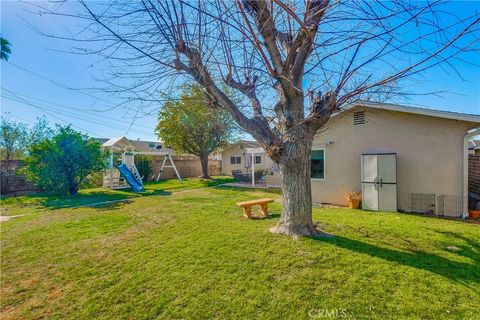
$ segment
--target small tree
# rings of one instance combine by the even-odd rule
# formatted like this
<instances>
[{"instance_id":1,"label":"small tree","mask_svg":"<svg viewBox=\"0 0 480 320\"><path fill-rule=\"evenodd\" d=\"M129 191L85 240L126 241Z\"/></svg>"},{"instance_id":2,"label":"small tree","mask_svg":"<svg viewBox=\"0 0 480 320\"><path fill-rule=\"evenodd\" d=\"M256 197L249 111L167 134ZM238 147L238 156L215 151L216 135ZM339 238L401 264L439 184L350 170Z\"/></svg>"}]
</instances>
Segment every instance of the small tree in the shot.
<instances>
[{"instance_id":1,"label":"small tree","mask_svg":"<svg viewBox=\"0 0 480 320\"><path fill-rule=\"evenodd\" d=\"M143 177L143 179L147 180L151 173L151 168L152 164L151 157L147 155L136 155L134 161L137 168L141 177Z\"/></svg>"},{"instance_id":2,"label":"small tree","mask_svg":"<svg viewBox=\"0 0 480 320\"><path fill-rule=\"evenodd\" d=\"M28 149L28 146L37 144L46 139L50 139L54 136L55 132L55 130L50 127L48 122L45 116L41 116L43 117L38 117L36 122L35 123L30 129L28 132L28 136L27 147Z\"/></svg>"},{"instance_id":3,"label":"small tree","mask_svg":"<svg viewBox=\"0 0 480 320\"><path fill-rule=\"evenodd\" d=\"M1 159L7 161L7 167L10 160L17 158L22 158L24 154L26 144L27 128L25 124L12 120L6 116L2 116L0 126L0 149Z\"/></svg>"},{"instance_id":4,"label":"small tree","mask_svg":"<svg viewBox=\"0 0 480 320\"><path fill-rule=\"evenodd\" d=\"M217 149L226 145L232 140L235 135L237 128L229 113L221 109L213 109L209 106L203 90L198 85L194 85L185 89L178 100L166 102L159 114L159 119L156 131L159 137L164 143L181 152L186 152L200 157L203 178L209 178L208 167L208 156Z\"/></svg>"},{"instance_id":5,"label":"small tree","mask_svg":"<svg viewBox=\"0 0 480 320\"><path fill-rule=\"evenodd\" d=\"M86 179L88 175L102 170L107 167L106 157L97 141L66 126L67 127L58 127L56 135L51 139L45 139L38 143L31 146L26 161L25 172L28 178L38 186L47 190L62 193L67 193L71 195L77 194L79 187Z\"/></svg>"}]
</instances>

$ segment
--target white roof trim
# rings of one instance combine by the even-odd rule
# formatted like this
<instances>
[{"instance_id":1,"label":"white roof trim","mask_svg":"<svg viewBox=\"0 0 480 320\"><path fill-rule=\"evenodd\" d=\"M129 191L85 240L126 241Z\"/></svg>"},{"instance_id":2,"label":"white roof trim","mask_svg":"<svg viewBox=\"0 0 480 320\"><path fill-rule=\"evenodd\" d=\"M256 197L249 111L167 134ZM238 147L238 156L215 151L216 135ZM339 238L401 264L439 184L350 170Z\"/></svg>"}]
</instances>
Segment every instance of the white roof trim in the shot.
<instances>
[{"instance_id":1,"label":"white roof trim","mask_svg":"<svg viewBox=\"0 0 480 320\"><path fill-rule=\"evenodd\" d=\"M102 146L105 147L116 147L125 148L125 147L129 148L133 148L133 146L129 139L125 137L116 137L110 139L104 143L103 144Z\"/></svg>"},{"instance_id":2,"label":"white roof trim","mask_svg":"<svg viewBox=\"0 0 480 320\"><path fill-rule=\"evenodd\" d=\"M266 152L261 148L246 148L246 153L251 154L262 154Z\"/></svg>"},{"instance_id":3,"label":"white roof trim","mask_svg":"<svg viewBox=\"0 0 480 320\"><path fill-rule=\"evenodd\" d=\"M459 113L455 112L445 111L430 109L415 107L393 104L382 103L362 101L359 101L343 106L340 111L331 116L338 115L346 111L356 107L364 107L385 110L401 112L423 115L427 116L443 118L464 121L478 123L480 123L480 115L474 114Z\"/></svg>"}]
</instances>

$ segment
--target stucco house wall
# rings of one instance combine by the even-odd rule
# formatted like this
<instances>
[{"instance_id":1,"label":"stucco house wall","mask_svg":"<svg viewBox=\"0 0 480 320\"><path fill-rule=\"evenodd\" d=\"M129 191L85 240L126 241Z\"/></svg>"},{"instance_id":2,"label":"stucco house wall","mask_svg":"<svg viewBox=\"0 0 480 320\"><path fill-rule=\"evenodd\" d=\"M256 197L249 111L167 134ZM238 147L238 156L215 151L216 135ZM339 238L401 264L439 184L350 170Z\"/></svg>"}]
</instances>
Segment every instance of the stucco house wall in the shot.
<instances>
[{"instance_id":1,"label":"stucco house wall","mask_svg":"<svg viewBox=\"0 0 480 320\"><path fill-rule=\"evenodd\" d=\"M231 175L233 170L240 170L245 173L248 171L245 167L245 155L247 152L247 148L258 148L259 146L256 142L250 141L240 141L231 145L227 148L221 153L222 169L222 173L227 175ZM272 169L273 161L264 153L255 155L261 156L261 164L255 164L255 170L259 170L261 169L268 170ZM241 164L231 164L231 157L241 157Z\"/></svg>"},{"instance_id":2,"label":"stucco house wall","mask_svg":"<svg viewBox=\"0 0 480 320\"><path fill-rule=\"evenodd\" d=\"M409 198L411 193L425 193L430 194L462 196L463 177L464 137L468 130L479 126L477 123L402 112L369 108L358 106L330 119L325 128L316 135L312 149L325 149L325 180L312 179L312 196L315 203L345 204L344 192L361 190L361 173L360 162L362 153L397 153L397 185L398 209L407 211L409 207ZM366 124L354 125L353 115L355 111L365 111Z\"/></svg>"}]
</instances>

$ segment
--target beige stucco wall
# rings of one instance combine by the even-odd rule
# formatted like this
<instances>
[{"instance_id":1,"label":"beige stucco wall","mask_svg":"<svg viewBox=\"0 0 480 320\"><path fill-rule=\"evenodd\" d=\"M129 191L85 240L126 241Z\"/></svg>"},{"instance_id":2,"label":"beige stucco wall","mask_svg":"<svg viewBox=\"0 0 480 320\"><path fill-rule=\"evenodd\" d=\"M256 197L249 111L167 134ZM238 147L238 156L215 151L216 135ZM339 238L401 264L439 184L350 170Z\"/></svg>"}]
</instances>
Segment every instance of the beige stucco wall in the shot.
<instances>
[{"instance_id":1,"label":"beige stucco wall","mask_svg":"<svg viewBox=\"0 0 480 320\"><path fill-rule=\"evenodd\" d=\"M463 173L463 138L468 130L478 126L478 124L460 121L392 111L373 109L362 109L357 107L330 120L325 129L318 133L314 141L313 148L324 148L326 171L325 180L312 180L312 193L314 202L321 203L344 204L344 193L350 191L361 191L360 170L361 153L373 153L392 152L397 153L397 176L398 210L409 210L409 193L427 193L441 195L462 195ZM365 110L366 124L353 126L353 111ZM330 140L334 144L327 144Z\"/></svg>"},{"instance_id":2,"label":"beige stucco wall","mask_svg":"<svg viewBox=\"0 0 480 320\"><path fill-rule=\"evenodd\" d=\"M230 146L229 148L222 152L222 173L227 175L231 175L233 170L240 170L245 173L248 171L245 167L245 155L247 147L252 147L242 143L237 143ZM274 162L264 153L262 154L257 154L261 156L262 160L261 164L255 164L255 170L265 169L270 170ZM241 164L231 164L231 156L241 156Z\"/></svg>"}]
</instances>

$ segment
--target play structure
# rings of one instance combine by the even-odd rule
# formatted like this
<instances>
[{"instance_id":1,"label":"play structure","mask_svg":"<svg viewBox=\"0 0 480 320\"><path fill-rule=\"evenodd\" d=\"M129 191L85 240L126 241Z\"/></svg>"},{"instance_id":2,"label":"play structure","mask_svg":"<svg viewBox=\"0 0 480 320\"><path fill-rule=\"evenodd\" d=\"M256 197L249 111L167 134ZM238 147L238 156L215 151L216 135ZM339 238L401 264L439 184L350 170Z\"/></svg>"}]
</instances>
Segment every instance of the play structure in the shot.
<instances>
[{"instance_id":1,"label":"play structure","mask_svg":"<svg viewBox=\"0 0 480 320\"><path fill-rule=\"evenodd\" d=\"M156 181L159 180L165 168L173 168L179 180L181 181L181 177L171 156L170 152L161 150L162 146L157 147L158 151L150 151L136 150L134 144L127 137L122 137L118 138L111 138L102 145L103 149L109 151L109 169L104 172L103 177L103 186L112 189L119 189L131 187L134 192L140 192L144 191L143 180L147 178L141 176L135 164L135 156L138 155L163 156L164 158L158 175L156 175ZM168 160L171 165L166 165ZM155 176L151 177L155 179Z\"/></svg>"}]
</instances>

